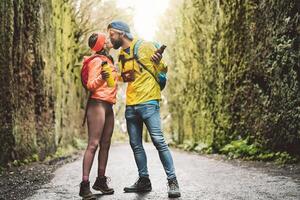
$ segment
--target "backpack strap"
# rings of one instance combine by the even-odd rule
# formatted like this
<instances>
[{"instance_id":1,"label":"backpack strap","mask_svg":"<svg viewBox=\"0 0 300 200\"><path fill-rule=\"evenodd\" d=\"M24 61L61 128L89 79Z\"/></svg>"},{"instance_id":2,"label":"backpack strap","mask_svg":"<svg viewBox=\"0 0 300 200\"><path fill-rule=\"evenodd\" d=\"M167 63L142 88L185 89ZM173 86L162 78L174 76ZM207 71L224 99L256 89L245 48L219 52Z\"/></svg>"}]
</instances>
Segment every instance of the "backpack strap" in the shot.
<instances>
[{"instance_id":1,"label":"backpack strap","mask_svg":"<svg viewBox=\"0 0 300 200\"><path fill-rule=\"evenodd\" d=\"M139 65L150 74L151 74L151 76L155 79L158 84L159 84L159 82L154 74L139 60L138 54L138 50L143 41L144 40L138 40L135 44L133 50L134 58Z\"/></svg>"},{"instance_id":2,"label":"backpack strap","mask_svg":"<svg viewBox=\"0 0 300 200\"><path fill-rule=\"evenodd\" d=\"M141 40L139 40L135 43L133 52L134 56L136 56L138 59L138 50L141 45L144 41L140 39ZM152 44L156 47L154 48L159 49L161 45L160 44L156 42L152 42Z\"/></svg>"},{"instance_id":3,"label":"backpack strap","mask_svg":"<svg viewBox=\"0 0 300 200\"><path fill-rule=\"evenodd\" d=\"M94 59L97 58L99 58L103 61L110 61L113 65L113 59L110 55L106 56L108 55L95 54L91 56L90 57L82 63L85 65L86 65Z\"/></svg>"},{"instance_id":4,"label":"backpack strap","mask_svg":"<svg viewBox=\"0 0 300 200\"><path fill-rule=\"evenodd\" d=\"M142 40L137 40L137 41L134 46L133 51L134 58L135 56L138 60L138 50L140 46L144 41Z\"/></svg>"},{"instance_id":5,"label":"backpack strap","mask_svg":"<svg viewBox=\"0 0 300 200\"><path fill-rule=\"evenodd\" d=\"M90 91L89 94L88 98L86 102L85 111L83 121L82 126L83 128L86 122L87 116L87 109L89 100L92 95L92 94Z\"/></svg>"},{"instance_id":6,"label":"backpack strap","mask_svg":"<svg viewBox=\"0 0 300 200\"><path fill-rule=\"evenodd\" d=\"M95 54L91 56L86 60L85 60L83 64L86 65L95 58L97 57L101 58L102 56L98 54Z\"/></svg>"},{"instance_id":7,"label":"backpack strap","mask_svg":"<svg viewBox=\"0 0 300 200\"><path fill-rule=\"evenodd\" d=\"M124 55L122 54L123 55L119 55L118 60L120 63L121 61L121 66L122 66L121 70L123 73L123 69L124 67L126 62L132 60L134 60L134 57L126 59Z\"/></svg>"},{"instance_id":8,"label":"backpack strap","mask_svg":"<svg viewBox=\"0 0 300 200\"><path fill-rule=\"evenodd\" d=\"M153 78L155 79L158 84L159 84L159 83L155 75L144 65L141 61L136 58L137 63L145 70L149 73L150 73Z\"/></svg>"}]
</instances>

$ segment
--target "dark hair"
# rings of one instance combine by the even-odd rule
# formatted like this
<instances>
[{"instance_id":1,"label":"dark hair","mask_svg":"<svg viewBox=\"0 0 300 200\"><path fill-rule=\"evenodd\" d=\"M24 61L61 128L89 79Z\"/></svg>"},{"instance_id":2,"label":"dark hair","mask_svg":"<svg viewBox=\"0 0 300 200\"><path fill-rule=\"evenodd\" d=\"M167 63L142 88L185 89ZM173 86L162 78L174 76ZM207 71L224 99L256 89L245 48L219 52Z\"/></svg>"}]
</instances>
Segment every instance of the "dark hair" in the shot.
<instances>
[{"instance_id":1,"label":"dark hair","mask_svg":"<svg viewBox=\"0 0 300 200\"><path fill-rule=\"evenodd\" d=\"M110 23L107 28L107 30L113 27L112 26Z\"/></svg>"},{"instance_id":2,"label":"dark hair","mask_svg":"<svg viewBox=\"0 0 300 200\"><path fill-rule=\"evenodd\" d=\"M96 43L98 38L98 34L97 33L93 33L89 38L88 40L88 44L91 49L95 46Z\"/></svg>"}]
</instances>

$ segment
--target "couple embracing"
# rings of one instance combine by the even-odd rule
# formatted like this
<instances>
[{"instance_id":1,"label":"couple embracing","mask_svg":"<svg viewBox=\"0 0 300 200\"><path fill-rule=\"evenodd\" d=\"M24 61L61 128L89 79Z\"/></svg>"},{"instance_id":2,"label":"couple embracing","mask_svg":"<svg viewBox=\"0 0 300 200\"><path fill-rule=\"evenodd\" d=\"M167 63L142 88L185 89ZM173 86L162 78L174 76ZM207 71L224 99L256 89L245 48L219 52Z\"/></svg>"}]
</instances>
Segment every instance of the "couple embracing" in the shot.
<instances>
[{"instance_id":1,"label":"couple embracing","mask_svg":"<svg viewBox=\"0 0 300 200\"><path fill-rule=\"evenodd\" d=\"M172 157L169 149L165 141L161 127L160 110L159 102L161 98L161 90L163 86L157 74L166 74L168 68L162 60L162 55L157 51L157 47L153 43L140 40L133 37L127 24L121 21L112 21L107 28L109 39L104 33L96 33L91 35L88 42L89 46L96 54L85 58L84 64L87 70L85 86L90 92L86 110L86 115L88 130L88 143L83 160L83 172L79 195L85 199L96 199L90 189L89 175L96 152L99 146L98 163L98 175L92 187L95 190L100 191L104 194L113 194L114 190L108 186L108 179L105 173L114 125L114 120L113 105L116 101L117 85L117 81L128 83L126 94L126 107L125 116L130 143L138 170L138 180L132 185L124 188L124 192L150 192L152 188L147 166L147 158L143 147L142 136L142 132L143 124L145 124L150 135L151 139L157 150L162 164L166 174L169 188L168 193L168 197L180 197L180 192L176 176ZM119 56L119 73L115 67L113 59L108 53L111 48L117 49L121 48Z\"/></svg>"}]
</instances>

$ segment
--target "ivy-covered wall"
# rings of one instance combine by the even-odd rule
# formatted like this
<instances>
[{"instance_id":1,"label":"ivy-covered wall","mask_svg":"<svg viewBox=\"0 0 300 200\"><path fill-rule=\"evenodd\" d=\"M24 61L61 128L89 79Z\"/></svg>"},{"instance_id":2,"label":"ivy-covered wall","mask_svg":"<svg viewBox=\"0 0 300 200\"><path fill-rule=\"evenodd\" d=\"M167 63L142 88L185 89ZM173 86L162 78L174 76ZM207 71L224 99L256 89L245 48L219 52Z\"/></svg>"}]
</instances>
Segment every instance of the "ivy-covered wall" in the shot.
<instances>
[{"instance_id":1,"label":"ivy-covered wall","mask_svg":"<svg viewBox=\"0 0 300 200\"><path fill-rule=\"evenodd\" d=\"M58 147L72 143L73 139L80 134L81 126L82 110L80 106L82 101L79 74L79 68L74 67L77 60L76 53L78 45L74 36L76 29L73 9L69 1L54 0L50 1L20 0L2 0L0 4L0 87L1 94L0 103L0 165L16 159L21 160L34 154L38 154L40 159L44 159L47 155L55 152Z\"/></svg>"},{"instance_id":2,"label":"ivy-covered wall","mask_svg":"<svg viewBox=\"0 0 300 200\"><path fill-rule=\"evenodd\" d=\"M300 1L294 0L264 0L260 1L252 0L218 0L214 1L206 0L177 0L166 14L159 31L159 40L167 43L167 58L169 62L169 79L167 92L169 107L172 116L171 125L172 137L177 144L192 142L194 146L201 145L210 147L217 152L225 145L235 140L246 139L249 143L271 151L286 151L291 154L300 155L300 58L299 46L300 42Z\"/></svg>"}]
</instances>

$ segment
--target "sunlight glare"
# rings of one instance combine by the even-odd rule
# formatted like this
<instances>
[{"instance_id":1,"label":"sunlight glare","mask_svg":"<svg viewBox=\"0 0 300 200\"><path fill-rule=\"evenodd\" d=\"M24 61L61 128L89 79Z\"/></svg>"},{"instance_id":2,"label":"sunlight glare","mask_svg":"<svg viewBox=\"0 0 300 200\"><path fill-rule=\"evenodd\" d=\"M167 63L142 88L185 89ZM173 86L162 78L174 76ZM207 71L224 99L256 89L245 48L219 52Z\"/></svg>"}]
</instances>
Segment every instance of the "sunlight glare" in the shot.
<instances>
[{"instance_id":1,"label":"sunlight glare","mask_svg":"<svg viewBox=\"0 0 300 200\"><path fill-rule=\"evenodd\" d=\"M167 8L169 4L169 0L150 0L152 1L146 0L117 0L117 4L120 8L124 8L125 9L129 7L132 7L134 11L134 18L133 16L134 24L134 29L139 37L140 37L146 40L153 40L156 31L158 27L158 21L164 12Z\"/></svg>"}]
</instances>

